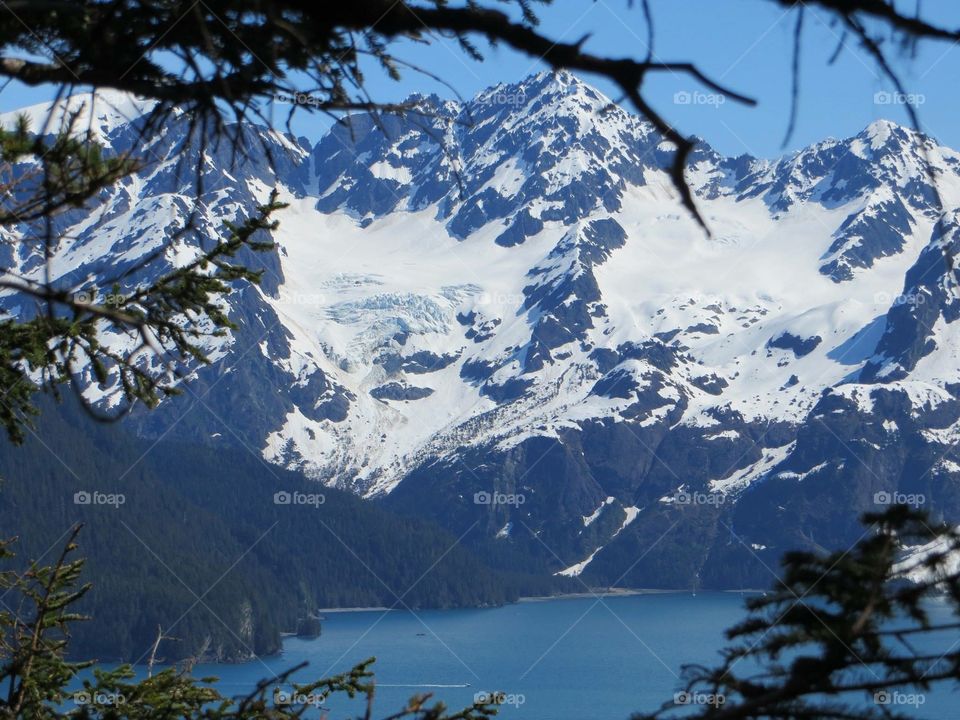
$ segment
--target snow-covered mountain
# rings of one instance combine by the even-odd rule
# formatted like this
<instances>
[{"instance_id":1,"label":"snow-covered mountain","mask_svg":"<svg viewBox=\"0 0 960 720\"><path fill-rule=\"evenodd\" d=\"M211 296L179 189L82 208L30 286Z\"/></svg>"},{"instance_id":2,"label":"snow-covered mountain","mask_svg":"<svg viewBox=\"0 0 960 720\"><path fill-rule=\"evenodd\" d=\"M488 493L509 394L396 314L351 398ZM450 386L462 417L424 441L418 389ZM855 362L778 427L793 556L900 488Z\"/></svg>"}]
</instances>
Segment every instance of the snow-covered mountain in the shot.
<instances>
[{"instance_id":1,"label":"snow-covered mountain","mask_svg":"<svg viewBox=\"0 0 960 720\"><path fill-rule=\"evenodd\" d=\"M62 284L76 289L149 255L170 238L177 221L196 209L210 235L279 186L290 207L279 215L278 252L249 260L266 268L264 283L229 298L239 330L212 349L216 363L197 372L186 398L134 419L145 436L245 446L266 460L442 523L459 535L479 523L465 541L528 566L582 577L592 584L737 587L767 585L778 554L788 547L842 546L858 539L858 513L905 493L942 515L960 519L960 465L952 446L960 437L960 362L955 321L960 310L951 258L960 247L960 154L888 121L877 121L852 139L825 141L782 159L725 158L700 142L687 173L711 237L681 208L667 173L673 151L650 126L567 73L535 75L515 85L498 86L463 104L419 96L419 112L377 123L362 115L338 124L316 144L252 126L243 128L247 159L233 167L227 147L178 164L187 120L170 123L146 150L154 161L114 190L94 212L77 211L61 220L63 234L75 238L54 261ZM148 105L117 101L127 115L104 113L100 136L116 151L130 143ZM6 244L2 251L27 274L41 269L28 244ZM197 249L179 239L147 272L182 261ZM109 404L116 390L91 383L87 393ZM194 200L197 167L205 178L199 204Z\"/></svg>"}]
</instances>

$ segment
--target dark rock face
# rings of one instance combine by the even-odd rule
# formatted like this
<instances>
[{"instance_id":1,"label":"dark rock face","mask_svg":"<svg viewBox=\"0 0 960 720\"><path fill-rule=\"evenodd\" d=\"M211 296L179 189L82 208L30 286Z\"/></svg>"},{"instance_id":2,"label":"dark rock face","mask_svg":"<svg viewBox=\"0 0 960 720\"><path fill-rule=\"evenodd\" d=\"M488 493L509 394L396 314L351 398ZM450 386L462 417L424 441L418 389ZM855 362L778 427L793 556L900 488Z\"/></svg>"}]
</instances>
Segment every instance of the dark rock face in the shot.
<instances>
[{"instance_id":1,"label":"dark rock face","mask_svg":"<svg viewBox=\"0 0 960 720\"><path fill-rule=\"evenodd\" d=\"M953 323L960 315L960 303L950 287L956 283L958 276L951 260L960 248L960 224L955 213L941 220L935 228L931 244L924 248L915 264L906 274L903 293L895 299L886 316L885 330L878 343L874 355L863 368L860 379L864 382L876 382L881 379L896 380L905 378L921 359L938 348L934 327L941 317L945 323Z\"/></svg>"},{"instance_id":2,"label":"dark rock face","mask_svg":"<svg viewBox=\"0 0 960 720\"><path fill-rule=\"evenodd\" d=\"M395 354L382 355L374 361L381 364L388 373L401 372L419 374L426 374L440 370L448 366L457 360L458 356L454 354L439 355L428 351L418 351L406 357Z\"/></svg>"},{"instance_id":3,"label":"dark rock face","mask_svg":"<svg viewBox=\"0 0 960 720\"><path fill-rule=\"evenodd\" d=\"M871 268L877 259L901 252L912 229L913 219L903 202L896 196L889 200L877 203L847 217L834 234L835 239L827 252L827 260L819 270L837 283L854 278L854 268Z\"/></svg>"},{"instance_id":4,"label":"dark rock face","mask_svg":"<svg viewBox=\"0 0 960 720\"><path fill-rule=\"evenodd\" d=\"M370 395L379 400L409 401L414 400L418 400L429 396L433 393L433 389L429 388L410 386L395 382L391 382L374 388L370 391Z\"/></svg>"},{"instance_id":5,"label":"dark rock face","mask_svg":"<svg viewBox=\"0 0 960 720\"><path fill-rule=\"evenodd\" d=\"M510 247L521 244L528 238L541 232L544 226L543 221L539 218L533 217L528 209L524 208L510 224L507 229L496 238L495 242L504 247Z\"/></svg>"},{"instance_id":6,"label":"dark rock face","mask_svg":"<svg viewBox=\"0 0 960 720\"><path fill-rule=\"evenodd\" d=\"M786 331L776 337L769 340L766 347L791 350L797 358L803 357L811 353L822 341L821 336L815 336L807 338L802 338Z\"/></svg>"}]
</instances>

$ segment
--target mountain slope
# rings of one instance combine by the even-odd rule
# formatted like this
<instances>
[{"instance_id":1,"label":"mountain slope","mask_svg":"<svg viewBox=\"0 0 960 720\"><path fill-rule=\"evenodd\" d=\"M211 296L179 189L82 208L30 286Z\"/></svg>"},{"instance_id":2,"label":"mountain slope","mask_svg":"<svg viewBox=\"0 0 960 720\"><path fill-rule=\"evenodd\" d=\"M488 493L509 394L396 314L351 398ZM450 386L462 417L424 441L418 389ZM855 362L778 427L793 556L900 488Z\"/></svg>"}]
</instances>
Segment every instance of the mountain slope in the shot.
<instances>
[{"instance_id":1,"label":"mountain slope","mask_svg":"<svg viewBox=\"0 0 960 720\"><path fill-rule=\"evenodd\" d=\"M245 447L270 461L461 532L480 522L476 548L494 560L502 547L528 558L529 568L576 575L596 584L735 587L766 585L779 552L793 546L841 546L855 538L857 513L874 507L875 493L910 489L941 515L960 518L952 444L958 433L955 276L944 252L954 247L960 198L960 154L885 120L850 139L828 140L781 159L725 158L700 142L686 174L713 234L707 237L679 205L667 175L672 149L649 127L567 73L537 75L460 104L425 96L416 112L378 124L362 116L338 124L315 145L250 126L249 159L236 169L215 152L188 164L209 168L210 182L198 207L192 203L190 180L171 171L165 160L106 201L118 234L78 216L83 251L63 252L62 281L79 285L105 264L141 256L165 237L152 218L200 209L212 230L278 185L291 207L282 214L275 255L250 259L267 267L263 289L246 289L229 300L240 329L215 348L216 365L199 371L190 386L203 405L183 419L172 405L134 419L143 437L201 438L214 447ZM175 124L154 148L163 159L179 148ZM282 161L271 167L256 149L258 139L277 149ZM105 134L115 148L123 143L123 127ZM479 493L499 493L511 503L486 503ZM88 388L110 402L111 388Z\"/></svg>"},{"instance_id":2,"label":"mountain slope","mask_svg":"<svg viewBox=\"0 0 960 720\"><path fill-rule=\"evenodd\" d=\"M202 655L214 661L233 661L279 652L282 633L303 632L320 607L446 607L502 604L522 594L547 593L561 586L550 578L493 571L457 544L457 538L424 521L398 517L342 491L320 488L296 473L268 467L244 450L215 451L198 444L145 441L89 419L71 400L63 405L45 402L42 423L21 448L3 444L0 460L0 523L7 538L16 535L14 567L24 568L30 559L52 560L73 524L83 523L78 554L86 560L83 579L93 585L78 608L92 619L75 626L71 646L78 657L144 663L162 626L169 639L159 650L166 661ZM276 493L287 493L287 502L277 502ZM15 608L14 596L4 601Z\"/></svg>"}]
</instances>

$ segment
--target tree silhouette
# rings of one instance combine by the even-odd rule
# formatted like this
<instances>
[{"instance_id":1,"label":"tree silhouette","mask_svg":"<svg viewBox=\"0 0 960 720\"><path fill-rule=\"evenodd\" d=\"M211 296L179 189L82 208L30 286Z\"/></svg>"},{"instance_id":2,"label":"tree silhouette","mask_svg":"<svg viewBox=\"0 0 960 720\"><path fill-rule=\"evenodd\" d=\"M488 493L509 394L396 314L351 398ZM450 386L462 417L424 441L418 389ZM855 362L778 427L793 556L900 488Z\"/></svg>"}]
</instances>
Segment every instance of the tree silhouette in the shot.
<instances>
[{"instance_id":1,"label":"tree silhouette","mask_svg":"<svg viewBox=\"0 0 960 720\"><path fill-rule=\"evenodd\" d=\"M7 600L0 612L0 686L0 718L102 720L156 720L165 718L187 720L294 720L314 711L336 695L364 699L364 720L373 720L375 689L371 667L375 659L368 659L346 672L309 683L294 683L290 678L306 664L299 665L259 683L249 694L238 699L224 697L212 685L214 678L196 679L191 674L192 662L148 674L147 678L137 681L131 666L124 665L112 670L94 669L74 691L80 673L94 665L91 661L74 662L67 659L70 625L86 619L72 610L91 586L80 581L84 560L75 558L80 525L74 527L56 562L46 567L33 563L23 572L0 570L0 591ZM384 720L480 720L495 714L496 694L490 693L491 700L451 714L441 702L431 702L431 695L418 695ZM12 541L0 542L0 563L12 558ZM7 609L9 604L18 607L17 613Z\"/></svg>"},{"instance_id":2,"label":"tree silhouette","mask_svg":"<svg viewBox=\"0 0 960 720\"><path fill-rule=\"evenodd\" d=\"M954 642L938 652L928 648L944 646L944 638L956 636L960 621L942 622L931 620L931 600L946 599L954 618L960 618L960 577L955 570L960 554L960 532L950 526L930 523L926 513L897 504L883 514L868 514L863 519L870 532L851 549L822 555L805 552L787 553L782 560L783 573L771 592L747 601L748 617L726 632L730 644L722 653L723 661L718 667L686 666L686 685L655 714L634 716L638 720L679 716L718 719L790 718L859 719L908 718L932 687L960 682L960 650ZM927 549L904 560L903 549L919 546ZM700 711L691 715L691 704Z\"/></svg>"}]
</instances>

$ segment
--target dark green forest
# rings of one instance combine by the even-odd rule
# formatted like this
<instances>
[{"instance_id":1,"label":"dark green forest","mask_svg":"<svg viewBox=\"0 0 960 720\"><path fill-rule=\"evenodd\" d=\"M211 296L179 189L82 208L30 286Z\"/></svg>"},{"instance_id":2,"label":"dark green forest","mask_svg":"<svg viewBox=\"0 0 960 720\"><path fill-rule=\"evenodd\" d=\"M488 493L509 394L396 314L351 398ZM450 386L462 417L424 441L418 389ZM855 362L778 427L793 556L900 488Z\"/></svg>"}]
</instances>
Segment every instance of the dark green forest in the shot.
<instances>
[{"instance_id":1,"label":"dark green forest","mask_svg":"<svg viewBox=\"0 0 960 720\"><path fill-rule=\"evenodd\" d=\"M377 606L415 609L503 604L527 594L549 594L562 586L556 579L492 570L448 533L419 520L397 516L345 492L325 488L295 473L269 466L244 450L217 451L208 447L139 440L120 426L95 423L69 397L63 405L46 402L36 430L20 448L5 443L0 452L0 526L4 537L20 536L15 546L19 565L54 554L73 524L84 523L80 537L87 560L83 578L94 586L78 607L93 620L76 625L71 650L75 655L106 660L144 661L156 637L158 625L173 639L162 642L158 656L169 661L203 652L212 659L231 660L279 651L282 634L304 631L318 608ZM274 504L275 491L323 494L323 504ZM123 504L75 504L75 492L123 495Z\"/></svg>"}]
</instances>

